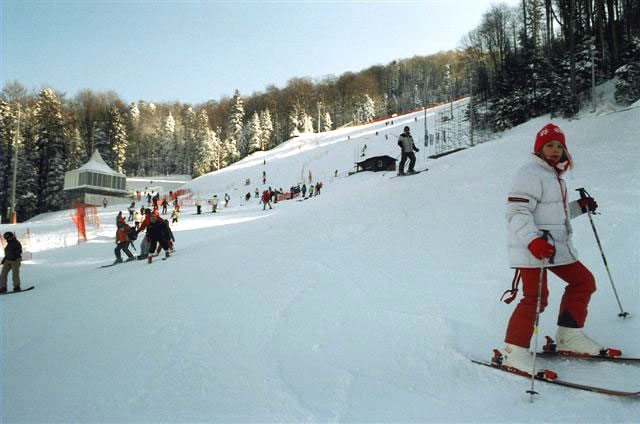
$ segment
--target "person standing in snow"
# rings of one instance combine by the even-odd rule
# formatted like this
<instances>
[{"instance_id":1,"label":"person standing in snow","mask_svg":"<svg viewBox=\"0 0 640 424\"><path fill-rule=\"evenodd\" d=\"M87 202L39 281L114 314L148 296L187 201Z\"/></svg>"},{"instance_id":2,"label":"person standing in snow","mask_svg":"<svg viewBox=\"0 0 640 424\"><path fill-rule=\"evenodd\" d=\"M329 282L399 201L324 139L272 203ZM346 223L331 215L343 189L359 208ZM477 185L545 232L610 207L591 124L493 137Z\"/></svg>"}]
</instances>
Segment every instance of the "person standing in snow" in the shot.
<instances>
[{"instance_id":1,"label":"person standing in snow","mask_svg":"<svg viewBox=\"0 0 640 424\"><path fill-rule=\"evenodd\" d=\"M2 269L0 273L0 293L7 293L7 281L9 272L12 272L13 290L17 292L21 291L20 270L22 255L22 244L17 240L12 232L5 232L3 236L7 243L4 249L4 256L1 262L2 266Z\"/></svg>"},{"instance_id":2,"label":"person standing in snow","mask_svg":"<svg viewBox=\"0 0 640 424\"><path fill-rule=\"evenodd\" d=\"M175 208L172 212L171 216L172 220L172 224L174 223L178 223L178 219L179 217L178 212ZM214 211L215 213L215 210Z\"/></svg>"},{"instance_id":3,"label":"person standing in snow","mask_svg":"<svg viewBox=\"0 0 640 424\"><path fill-rule=\"evenodd\" d=\"M265 190L262 195L263 209L264 210L266 210L266 206L268 205L270 210L271 208L272 210L271 201L271 194L269 191Z\"/></svg>"},{"instance_id":4,"label":"person standing in snow","mask_svg":"<svg viewBox=\"0 0 640 424\"><path fill-rule=\"evenodd\" d=\"M510 266L516 270L511 298L506 300L508 304L516 297L518 274L522 277L523 297L510 318L506 332L503 364L532 374L533 359L529 348L534 329L541 272L543 280L542 286L541 313L547 305L547 269L567 283L560 307L557 323L556 341L558 350L597 355L603 350L602 346L589 338L583 332L589 301L596 288L594 277L579 260L571 239L572 229L569 220L590 211L594 212L597 207L596 201L591 197L567 202L568 192L561 175L573 165L563 132L556 125L548 124L537 133L533 151L528 160L515 174L507 201L508 250ZM545 369L542 365L535 369Z\"/></svg>"},{"instance_id":5,"label":"person standing in snow","mask_svg":"<svg viewBox=\"0 0 640 424\"><path fill-rule=\"evenodd\" d=\"M224 201L225 199L225 204L224 206L225 208L228 207L229 201L230 201L230 197L227 192L226 194L225 192Z\"/></svg>"},{"instance_id":6,"label":"person standing in snow","mask_svg":"<svg viewBox=\"0 0 640 424\"><path fill-rule=\"evenodd\" d=\"M103 199L103 206L105 209L108 205L108 202L105 196Z\"/></svg>"},{"instance_id":7,"label":"person standing in snow","mask_svg":"<svg viewBox=\"0 0 640 424\"><path fill-rule=\"evenodd\" d=\"M259 190L256 186L255 193L255 198L259 198L260 194L259 196Z\"/></svg>"},{"instance_id":8,"label":"person standing in snow","mask_svg":"<svg viewBox=\"0 0 640 424\"><path fill-rule=\"evenodd\" d=\"M116 258L115 262L119 263L123 262L121 255L122 250L128 257L127 261L131 261L135 259L133 255L128 248L131 242L128 237L128 235L130 228L127 224L122 224L118 226L116 234L116 242L117 246L114 251Z\"/></svg>"},{"instance_id":9,"label":"person standing in snow","mask_svg":"<svg viewBox=\"0 0 640 424\"><path fill-rule=\"evenodd\" d=\"M134 217L133 215L134 220L135 230L138 230L139 227L141 222L142 222L143 217L140 212L136 209L134 212Z\"/></svg>"},{"instance_id":10,"label":"person standing in snow","mask_svg":"<svg viewBox=\"0 0 640 424\"><path fill-rule=\"evenodd\" d=\"M166 198L167 197L164 197L161 204L162 208L162 213L163 215L167 213L167 209L169 204Z\"/></svg>"},{"instance_id":11,"label":"person standing in snow","mask_svg":"<svg viewBox=\"0 0 640 424\"><path fill-rule=\"evenodd\" d=\"M211 200L212 209L212 213L217 213L217 209L218 201L217 195L214 195L212 199Z\"/></svg>"},{"instance_id":12,"label":"person standing in snow","mask_svg":"<svg viewBox=\"0 0 640 424\"><path fill-rule=\"evenodd\" d=\"M129 216L127 220L128 221L133 221L134 219L134 213L136 209L135 204L135 202L132 202L129 208L128 207Z\"/></svg>"},{"instance_id":13,"label":"person standing in snow","mask_svg":"<svg viewBox=\"0 0 640 424\"><path fill-rule=\"evenodd\" d=\"M306 196L307 188L306 184L303 183L301 190L302 196L304 199ZM311 193L310 196L312 195Z\"/></svg>"},{"instance_id":14,"label":"person standing in snow","mask_svg":"<svg viewBox=\"0 0 640 424\"><path fill-rule=\"evenodd\" d=\"M409 165L408 174L416 173L414 169L416 161L416 157L414 151L419 153L419 149L415 146L414 141L410 133L410 128L405 125L403 134L400 135L398 139L398 145L401 149L401 160L399 166L399 170L398 175L405 175L404 169L407 158L410 160Z\"/></svg>"},{"instance_id":15,"label":"person standing in snow","mask_svg":"<svg viewBox=\"0 0 640 424\"><path fill-rule=\"evenodd\" d=\"M196 201L197 215L201 214L202 205L202 201L198 198Z\"/></svg>"},{"instance_id":16,"label":"person standing in snow","mask_svg":"<svg viewBox=\"0 0 640 424\"><path fill-rule=\"evenodd\" d=\"M314 188L316 187L312 184L310 184L309 187L309 198L313 197L314 193Z\"/></svg>"}]
</instances>

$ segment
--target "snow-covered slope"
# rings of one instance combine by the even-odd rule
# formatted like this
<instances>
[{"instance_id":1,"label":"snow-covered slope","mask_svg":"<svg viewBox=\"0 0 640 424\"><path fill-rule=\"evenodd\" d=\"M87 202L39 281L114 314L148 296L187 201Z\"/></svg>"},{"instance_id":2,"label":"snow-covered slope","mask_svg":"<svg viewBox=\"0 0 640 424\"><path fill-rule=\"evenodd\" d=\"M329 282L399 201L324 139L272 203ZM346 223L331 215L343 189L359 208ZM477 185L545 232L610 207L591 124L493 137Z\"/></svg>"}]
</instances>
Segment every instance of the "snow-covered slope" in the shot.
<instances>
[{"instance_id":1,"label":"snow-covered slope","mask_svg":"<svg viewBox=\"0 0 640 424\"><path fill-rule=\"evenodd\" d=\"M471 364L468 358L490 358L492 348L501 346L506 323L514 306L497 301L512 281L505 248L504 208L510 177L531 150L535 134L550 118L542 116L503 134L499 139L426 163L421 151L418 169L428 165L429 171L412 177L392 178L390 173L364 173L344 177L362 140L350 131L351 141L296 139L261 157L249 158L231 168L190 182L188 187L204 194L234 192L230 207L217 214L197 215L187 206L175 228L177 254L167 261L137 262L100 270L97 266L112 261L115 208L101 210L102 226L88 243L55 248L52 241L22 267L24 284L37 284L32 292L0 298L2 321L1 417L3 422L293 422L306 421L393 422L638 422L640 403L538 384L540 395L532 405L528 401L529 381ZM574 220L575 240L582 261L593 271L599 287L592 301L586 330L594 339L640 357L640 295L638 277L640 270L640 158L639 137L640 107L624 111L568 121L553 119L564 131L577 168L566 177L570 190L585 186L598 201L602 214L594 218L624 309L635 316L622 321L587 216ZM286 189L309 171L325 184L321 195L308 200L281 202L265 213L255 200L241 205L239 196L254 189L265 165L269 184ZM556 369L562 377L627 390L640 390L640 366L559 362ZM28 223L33 239L54 240L74 228L62 211ZM552 335L563 283L551 276L550 303L541 320L541 335ZM395 139L369 141L367 152L397 155ZM420 140L421 121L413 122L412 130Z\"/></svg>"}]
</instances>

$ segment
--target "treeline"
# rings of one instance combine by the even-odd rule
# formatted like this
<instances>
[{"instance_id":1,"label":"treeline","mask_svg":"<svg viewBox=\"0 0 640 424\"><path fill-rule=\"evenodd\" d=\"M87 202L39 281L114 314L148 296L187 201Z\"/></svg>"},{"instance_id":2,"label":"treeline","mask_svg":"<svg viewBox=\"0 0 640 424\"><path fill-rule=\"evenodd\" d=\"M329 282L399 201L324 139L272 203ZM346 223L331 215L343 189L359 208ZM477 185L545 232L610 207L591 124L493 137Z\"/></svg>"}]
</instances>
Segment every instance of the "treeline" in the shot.
<instances>
[{"instance_id":1,"label":"treeline","mask_svg":"<svg viewBox=\"0 0 640 424\"><path fill-rule=\"evenodd\" d=\"M355 122L367 121L376 117L397 113L462 94L466 86L459 84L459 52L444 52L439 54L395 61L386 65L377 65L356 73L348 72L338 77L328 76L319 80L308 78L294 78L283 88L268 86L265 91L244 97L237 90L233 96L194 105L182 103L125 102L114 92L81 91L72 98L48 88L36 93L30 93L17 81L4 85L0 101L0 207L4 221L9 207L14 156L17 139L18 161L16 208L20 221L39 213L65 207L59 195L64 185L64 172L78 167L87 161L96 148L112 168L133 177L163 174L188 174L195 177L227 166L256 151L270 149L299 133L325 131Z\"/></svg>"},{"instance_id":2,"label":"treeline","mask_svg":"<svg viewBox=\"0 0 640 424\"><path fill-rule=\"evenodd\" d=\"M482 23L462 40L462 59L469 69L476 95L474 105L475 122L497 132L522 123L533 117L548 113L567 117L575 114L585 102L591 102L592 66L592 53L597 84L618 76L616 100L622 103L630 103L640 98L640 3L636 0L521 0L520 5L513 7L503 4L492 5L482 18Z\"/></svg>"}]
</instances>

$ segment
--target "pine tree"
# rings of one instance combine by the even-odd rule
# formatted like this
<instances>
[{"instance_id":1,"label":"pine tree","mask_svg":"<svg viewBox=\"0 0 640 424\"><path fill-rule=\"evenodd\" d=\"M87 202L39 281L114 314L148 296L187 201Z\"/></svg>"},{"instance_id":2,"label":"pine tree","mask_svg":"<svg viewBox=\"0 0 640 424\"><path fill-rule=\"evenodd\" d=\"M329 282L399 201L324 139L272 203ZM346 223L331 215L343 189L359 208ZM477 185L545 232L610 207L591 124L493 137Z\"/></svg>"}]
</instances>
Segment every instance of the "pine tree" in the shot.
<instances>
[{"instance_id":1,"label":"pine tree","mask_svg":"<svg viewBox=\"0 0 640 424\"><path fill-rule=\"evenodd\" d=\"M182 159L184 156L183 147L177 138L176 129L176 123L171 112L169 112L169 115L163 119L158 127L156 134L157 168L158 172L166 174L182 173L184 168Z\"/></svg>"},{"instance_id":2,"label":"pine tree","mask_svg":"<svg viewBox=\"0 0 640 424\"><path fill-rule=\"evenodd\" d=\"M68 169L72 170L81 167L87 160L86 154L86 150L79 129L76 127L70 127L66 129L66 137L68 141L69 147L69 158Z\"/></svg>"},{"instance_id":3,"label":"pine tree","mask_svg":"<svg viewBox=\"0 0 640 424\"><path fill-rule=\"evenodd\" d=\"M108 151L107 156L104 158L108 165L118 172L123 172L123 167L126 156L128 141L124 121L120 113L116 107L112 106L109 110L107 121L106 120L104 131L107 144L109 148Z\"/></svg>"},{"instance_id":4,"label":"pine tree","mask_svg":"<svg viewBox=\"0 0 640 424\"><path fill-rule=\"evenodd\" d=\"M332 121L330 113L327 110L324 115L324 117L322 121L322 131L324 132L333 130L332 129Z\"/></svg>"},{"instance_id":5,"label":"pine tree","mask_svg":"<svg viewBox=\"0 0 640 424\"><path fill-rule=\"evenodd\" d=\"M24 221L36 215L38 210L38 195L39 191L38 180L38 176L36 172L36 164L34 142L31 137L24 137L19 150L18 173L18 179L21 183L16 186L16 210L19 220Z\"/></svg>"},{"instance_id":6,"label":"pine tree","mask_svg":"<svg viewBox=\"0 0 640 424\"><path fill-rule=\"evenodd\" d=\"M9 206L9 195L11 187L12 173L12 163L16 124L12 109L9 103L0 100L0 214L3 218Z\"/></svg>"},{"instance_id":7,"label":"pine tree","mask_svg":"<svg viewBox=\"0 0 640 424\"><path fill-rule=\"evenodd\" d=\"M265 151L270 149L275 146L272 145L273 133L273 124L270 112L268 108L260 112L260 126L262 131L261 134L260 150Z\"/></svg>"},{"instance_id":8,"label":"pine tree","mask_svg":"<svg viewBox=\"0 0 640 424\"><path fill-rule=\"evenodd\" d=\"M300 108L297 102L293 104L289 114L288 120L289 130L289 137L297 137L300 133L299 129L300 125L299 117L300 113Z\"/></svg>"},{"instance_id":9,"label":"pine tree","mask_svg":"<svg viewBox=\"0 0 640 424\"><path fill-rule=\"evenodd\" d=\"M206 110L202 109L198 115L197 118L194 137L195 145L193 160L193 171L192 176L195 177L202 175L210 171L212 151L211 152L212 136L213 132L209 129L208 122L208 116Z\"/></svg>"},{"instance_id":10,"label":"pine tree","mask_svg":"<svg viewBox=\"0 0 640 424\"><path fill-rule=\"evenodd\" d=\"M227 121L227 143L231 143L234 145L233 149L227 148L228 152L227 159L233 161L229 163L235 162L240 157L240 153L246 151L246 147L243 133L244 105L239 90L236 89L232 100L232 104Z\"/></svg>"},{"instance_id":11,"label":"pine tree","mask_svg":"<svg viewBox=\"0 0 640 424\"><path fill-rule=\"evenodd\" d=\"M375 116L375 104L372 98L368 94L364 94L366 95L360 97L357 103L355 117L356 122L366 122L372 120Z\"/></svg>"},{"instance_id":12,"label":"pine tree","mask_svg":"<svg viewBox=\"0 0 640 424\"><path fill-rule=\"evenodd\" d=\"M38 180L39 206L42 211L59 210L65 205L61 195L64 185L64 179L68 158L68 147L64 139L65 129L61 111L62 107L60 101L51 89L44 89L39 93L35 113L35 118L37 125L35 142L38 156Z\"/></svg>"},{"instance_id":13,"label":"pine tree","mask_svg":"<svg viewBox=\"0 0 640 424\"><path fill-rule=\"evenodd\" d=\"M251 154L257 151L262 150L262 131L260 123L260 119L258 113L254 112L248 126L248 154Z\"/></svg>"}]
</instances>

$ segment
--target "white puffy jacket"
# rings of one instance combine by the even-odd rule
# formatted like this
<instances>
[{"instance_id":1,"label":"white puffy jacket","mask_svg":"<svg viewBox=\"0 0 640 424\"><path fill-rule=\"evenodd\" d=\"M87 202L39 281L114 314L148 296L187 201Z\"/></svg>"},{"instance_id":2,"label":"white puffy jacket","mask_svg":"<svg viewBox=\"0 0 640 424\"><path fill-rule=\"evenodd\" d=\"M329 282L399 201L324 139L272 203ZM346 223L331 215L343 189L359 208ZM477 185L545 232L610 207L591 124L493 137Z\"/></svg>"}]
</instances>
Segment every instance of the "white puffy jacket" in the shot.
<instances>
[{"instance_id":1,"label":"white puffy jacket","mask_svg":"<svg viewBox=\"0 0 640 424\"><path fill-rule=\"evenodd\" d=\"M529 161L519 169L514 177L511 190L508 197L506 214L508 237L508 253L511 268L537 268L541 266L541 261L534 257L527 247L531 241L542 236L542 230L547 230L551 233L548 242L555 245L554 263L545 266L564 265L573 263L577 261L577 252L571 241L572 230L569 220L583 213L576 200L567 204L567 190L565 182L552 166L536 155L532 154Z\"/></svg>"}]
</instances>

